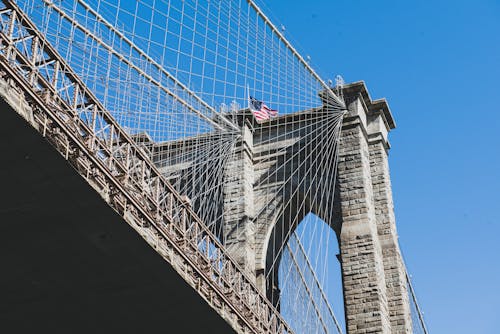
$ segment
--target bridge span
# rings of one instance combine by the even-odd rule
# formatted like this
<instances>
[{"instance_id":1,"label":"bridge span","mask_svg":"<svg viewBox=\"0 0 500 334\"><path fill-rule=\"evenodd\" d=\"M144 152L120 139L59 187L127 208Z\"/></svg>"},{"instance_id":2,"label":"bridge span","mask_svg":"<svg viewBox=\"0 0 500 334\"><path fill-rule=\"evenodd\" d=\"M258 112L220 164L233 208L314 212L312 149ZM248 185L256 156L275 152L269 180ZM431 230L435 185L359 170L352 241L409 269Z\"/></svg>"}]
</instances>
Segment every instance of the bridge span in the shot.
<instances>
[{"instance_id":1,"label":"bridge span","mask_svg":"<svg viewBox=\"0 0 500 334\"><path fill-rule=\"evenodd\" d=\"M1 151L0 248L5 271L1 276L0 329L15 332L160 332L179 327L179 332L298 333L427 333L398 244L388 163L389 132L396 126L386 99L372 100L363 82L326 84L254 2L225 0L218 3L136 1L135 16L129 2L116 4L103 0L73 0L69 2L0 0L0 147ZM329 259L336 255L343 289L344 326L339 322L331 307ZM311 214L325 224L306 227ZM269 57L261 57L260 46L272 45ZM265 106L263 99L272 101L283 113ZM332 254L330 243L338 243L340 254ZM174 67L163 59L168 56L178 61ZM155 59L156 47L167 53ZM156 38L164 32L164 46ZM151 13L151 19L144 19L142 11ZM249 109L240 108L241 103L249 102ZM130 19L134 22L130 28L123 24ZM258 92L262 101L250 96ZM230 108L224 103L232 99Z\"/></svg>"},{"instance_id":2,"label":"bridge span","mask_svg":"<svg viewBox=\"0 0 500 334\"><path fill-rule=\"evenodd\" d=\"M202 333L209 329L215 333L233 333L233 329L168 264L114 211L110 208L52 146L4 101L0 98L0 150L2 157L0 168L0 243L2 268L0 278L0 332L5 333L96 333L167 332L164 328L178 328L187 333Z\"/></svg>"}]
</instances>

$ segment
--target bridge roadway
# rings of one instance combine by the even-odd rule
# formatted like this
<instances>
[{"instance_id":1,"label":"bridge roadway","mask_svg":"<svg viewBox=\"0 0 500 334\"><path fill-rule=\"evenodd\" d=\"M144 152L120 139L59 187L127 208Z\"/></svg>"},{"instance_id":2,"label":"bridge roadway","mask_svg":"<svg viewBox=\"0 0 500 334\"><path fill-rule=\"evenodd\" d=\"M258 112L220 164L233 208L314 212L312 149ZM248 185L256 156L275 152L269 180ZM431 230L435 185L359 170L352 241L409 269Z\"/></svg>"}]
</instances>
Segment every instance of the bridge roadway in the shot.
<instances>
[{"instance_id":1,"label":"bridge roadway","mask_svg":"<svg viewBox=\"0 0 500 334\"><path fill-rule=\"evenodd\" d=\"M100 197L40 135L0 98L0 333L154 333L233 333L231 327L128 225Z\"/></svg>"}]
</instances>

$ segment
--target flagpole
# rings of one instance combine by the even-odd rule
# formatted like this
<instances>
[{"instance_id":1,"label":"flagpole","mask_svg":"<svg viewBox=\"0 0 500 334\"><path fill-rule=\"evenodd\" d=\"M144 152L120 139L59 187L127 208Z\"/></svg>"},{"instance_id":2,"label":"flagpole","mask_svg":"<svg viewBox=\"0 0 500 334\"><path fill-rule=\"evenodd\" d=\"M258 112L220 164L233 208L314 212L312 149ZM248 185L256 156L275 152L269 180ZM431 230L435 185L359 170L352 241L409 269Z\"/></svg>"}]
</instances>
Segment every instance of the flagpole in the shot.
<instances>
[{"instance_id":1,"label":"flagpole","mask_svg":"<svg viewBox=\"0 0 500 334\"><path fill-rule=\"evenodd\" d=\"M250 105L250 89L248 83L247 86L247 106L249 110L251 110Z\"/></svg>"}]
</instances>

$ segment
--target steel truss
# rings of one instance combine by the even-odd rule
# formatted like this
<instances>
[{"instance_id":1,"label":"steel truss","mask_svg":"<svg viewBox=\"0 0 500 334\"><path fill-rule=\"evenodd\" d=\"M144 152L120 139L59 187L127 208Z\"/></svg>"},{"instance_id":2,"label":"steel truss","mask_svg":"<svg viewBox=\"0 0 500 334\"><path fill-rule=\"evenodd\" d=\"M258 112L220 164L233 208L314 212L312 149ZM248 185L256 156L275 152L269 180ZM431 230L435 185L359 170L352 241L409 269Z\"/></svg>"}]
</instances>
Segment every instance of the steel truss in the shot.
<instances>
[{"instance_id":1,"label":"steel truss","mask_svg":"<svg viewBox=\"0 0 500 334\"><path fill-rule=\"evenodd\" d=\"M32 112L28 120L64 157L103 198L133 228L227 321L238 331L244 333L292 333L292 331L278 312L231 257L220 242L161 174L146 154L145 149L137 145L120 126L29 19L12 0L1 0L0 8L0 79L9 84L12 94L20 97Z\"/></svg>"}]
</instances>

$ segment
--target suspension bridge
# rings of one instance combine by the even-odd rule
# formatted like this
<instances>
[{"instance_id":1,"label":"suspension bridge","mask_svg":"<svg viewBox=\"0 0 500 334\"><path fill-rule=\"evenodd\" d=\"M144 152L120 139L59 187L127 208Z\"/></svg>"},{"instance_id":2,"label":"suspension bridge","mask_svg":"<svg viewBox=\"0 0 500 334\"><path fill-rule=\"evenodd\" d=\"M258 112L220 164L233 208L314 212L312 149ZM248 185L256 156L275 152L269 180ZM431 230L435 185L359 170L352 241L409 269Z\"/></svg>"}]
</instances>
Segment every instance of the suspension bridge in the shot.
<instances>
[{"instance_id":1,"label":"suspension bridge","mask_svg":"<svg viewBox=\"0 0 500 334\"><path fill-rule=\"evenodd\" d=\"M0 0L0 81L3 172L0 233L6 273L0 284L8 289L0 309L2 323L15 331L50 329L54 331L169 331L176 321L183 332L209 331L247 333L428 333L398 244L387 155L389 149L388 132L396 126L386 99L372 100L364 82L344 83L339 79L335 86L326 83L253 0L63 0ZM336 281L343 286L340 298L331 289Z\"/></svg>"}]
</instances>

